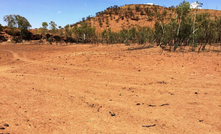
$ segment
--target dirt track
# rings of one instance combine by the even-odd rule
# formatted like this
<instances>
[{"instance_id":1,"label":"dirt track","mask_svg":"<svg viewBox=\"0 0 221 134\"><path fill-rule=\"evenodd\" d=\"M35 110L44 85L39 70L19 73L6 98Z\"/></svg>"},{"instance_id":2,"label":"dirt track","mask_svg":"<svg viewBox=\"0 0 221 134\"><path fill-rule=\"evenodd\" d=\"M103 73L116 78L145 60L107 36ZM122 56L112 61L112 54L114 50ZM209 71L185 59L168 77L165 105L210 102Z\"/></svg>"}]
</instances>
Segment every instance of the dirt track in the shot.
<instances>
[{"instance_id":1,"label":"dirt track","mask_svg":"<svg viewBox=\"0 0 221 134\"><path fill-rule=\"evenodd\" d=\"M133 134L137 133L166 134L221 134L221 55L217 57L217 53L207 52L199 53L170 53L164 52L161 56L159 48L155 48L132 51L127 51L127 46L99 46L94 47L91 45L53 46L41 45L0 45L0 133L21 134L76 134L86 133L90 134L97 133L122 133Z\"/></svg>"}]
</instances>

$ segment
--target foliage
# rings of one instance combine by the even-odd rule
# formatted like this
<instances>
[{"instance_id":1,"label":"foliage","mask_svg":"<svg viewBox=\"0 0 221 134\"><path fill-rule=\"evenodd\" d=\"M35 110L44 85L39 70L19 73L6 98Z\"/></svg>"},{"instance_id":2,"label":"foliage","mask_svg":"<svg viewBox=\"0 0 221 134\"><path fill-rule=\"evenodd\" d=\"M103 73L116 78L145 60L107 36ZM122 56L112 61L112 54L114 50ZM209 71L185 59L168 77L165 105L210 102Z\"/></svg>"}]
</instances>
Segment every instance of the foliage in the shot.
<instances>
[{"instance_id":1,"label":"foliage","mask_svg":"<svg viewBox=\"0 0 221 134\"><path fill-rule=\"evenodd\" d=\"M0 32L3 31L3 27L0 23Z\"/></svg>"},{"instance_id":2,"label":"foliage","mask_svg":"<svg viewBox=\"0 0 221 134\"><path fill-rule=\"evenodd\" d=\"M50 26L51 34L56 34L57 30L57 24L53 21L52 20L49 24Z\"/></svg>"},{"instance_id":3,"label":"foliage","mask_svg":"<svg viewBox=\"0 0 221 134\"><path fill-rule=\"evenodd\" d=\"M47 29L48 25L48 23L46 22L42 22L42 28Z\"/></svg>"},{"instance_id":4,"label":"foliage","mask_svg":"<svg viewBox=\"0 0 221 134\"><path fill-rule=\"evenodd\" d=\"M50 36L48 39L48 41L51 45L52 44L52 40Z\"/></svg>"},{"instance_id":5,"label":"foliage","mask_svg":"<svg viewBox=\"0 0 221 134\"><path fill-rule=\"evenodd\" d=\"M73 31L77 40L77 42L80 41L83 43L86 41L86 42L88 41L92 41L93 39L93 42L96 37L95 33L95 29L96 31L95 27L91 27L91 25L89 25L85 22L84 22L80 25L82 26L75 26L73 29Z\"/></svg>"},{"instance_id":6,"label":"foliage","mask_svg":"<svg viewBox=\"0 0 221 134\"><path fill-rule=\"evenodd\" d=\"M5 15L3 19L7 24L8 28L12 30L11 31L14 33L13 35L15 38L15 30L17 27L20 31L20 39L24 39L28 37L28 30L31 26L29 22L26 18L19 15L6 15L6 17Z\"/></svg>"}]
</instances>

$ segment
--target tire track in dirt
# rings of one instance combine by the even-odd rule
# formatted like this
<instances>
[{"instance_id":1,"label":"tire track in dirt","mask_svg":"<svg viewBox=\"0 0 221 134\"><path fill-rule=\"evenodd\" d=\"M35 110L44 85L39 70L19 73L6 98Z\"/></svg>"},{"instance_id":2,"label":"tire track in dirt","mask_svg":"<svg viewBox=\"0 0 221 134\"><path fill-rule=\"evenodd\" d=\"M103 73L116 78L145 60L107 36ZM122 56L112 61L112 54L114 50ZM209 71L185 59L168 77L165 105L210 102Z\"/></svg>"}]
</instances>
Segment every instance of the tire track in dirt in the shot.
<instances>
[{"instance_id":1,"label":"tire track in dirt","mask_svg":"<svg viewBox=\"0 0 221 134\"><path fill-rule=\"evenodd\" d=\"M116 72L112 70L103 69L99 69L87 67L83 67L71 66L56 64L50 63L46 63L46 61L42 61L32 60L25 57L27 56L20 57L22 56L20 56L16 53L10 50L5 50L11 53L13 55L14 59L26 62L27 63L38 64L44 66L50 66L62 68L72 69L85 71L94 72L105 74L113 74L122 75L126 75L130 77L133 77L137 75L137 74L128 73L122 72ZM83 53L81 52L80 53L76 53L80 55ZM97 54L95 53L90 53L93 54ZM5 68L4 71L7 71ZM11 70L10 68L7 70ZM48 59L47 61L49 61Z\"/></svg>"}]
</instances>

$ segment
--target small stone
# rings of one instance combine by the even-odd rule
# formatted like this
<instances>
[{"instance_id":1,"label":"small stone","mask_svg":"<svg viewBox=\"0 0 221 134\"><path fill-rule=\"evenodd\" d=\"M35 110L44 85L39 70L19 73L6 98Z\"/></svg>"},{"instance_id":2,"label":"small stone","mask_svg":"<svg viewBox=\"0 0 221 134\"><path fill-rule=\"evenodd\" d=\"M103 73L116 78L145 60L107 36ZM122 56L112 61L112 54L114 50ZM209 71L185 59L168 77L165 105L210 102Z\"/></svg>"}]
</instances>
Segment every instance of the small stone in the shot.
<instances>
[{"instance_id":1,"label":"small stone","mask_svg":"<svg viewBox=\"0 0 221 134\"><path fill-rule=\"evenodd\" d=\"M165 106L170 104L166 103L159 106Z\"/></svg>"},{"instance_id":2,"label":"small stone","mask_svg":"<svg viewBox=\"0 0 221 134\"><path fill-rule=\"evenodd\" d=\"M111 111L108 112L112 115L110 116L115 116L115 113Z\"/></svg>"},{"instance_id":3,"label":"small stone","mask_svg":"<svg viewBox=\"0 0 221 134\"><path fill-rule=\"evenodd\" d=\"M151 125L142 125L142 127L153 127L157 125L155 124Z\"/></svg>"},{"instance_id":4,"label":"small stone","mask_svg":"<svg viewBox=\"0 0 221 134\"><path fill-rule=\"evenodd\" d=\"M199 120L199 122L203 122L205 120Z\"/></svg>"},{"instance_id":5,"label":"small stone","mask_svg":"<svg viewBox=\"0 0 221 134\"><path fill-rule=\"evenodd\" d=\"M198 94L196 91L195 94Z\"/></svg>"},{"instance_id":6,"label":"small stone","mask_svg":"<svg viewBox=\"0 0 221 134\"><path fill-rule=\"evenodd\" d=\"M4 125L5 127L9 127L9 124L5 123Z\"/></svg>"},{"instance_id":7,"label":"small stone","mask_svg":"<svg viewBox=\"0 0 221 134\"><path fill-rule=\"evenodd\" d=\"M140 105L140 103L135 104L138 105Z\"/></svg>"},{"instance_id":8,"label":"small stone","mask_svg":"<svg viewBox=\"0 0 221 134\"><path fill-rule=\"evenodd\" d=\"M150 107L155 107L157 105L150 105L152 104L148 105Z\"/></svg>"},{"instance_id":9,"label":"small stone","mask_svg":"<svg viewBox=\"0 0 221 134\"><path fill-rule=\"evenodd\" d=\"M5 130L5 128L4 127L0 127L0 130Z\"/></svg>"}]
</instances>

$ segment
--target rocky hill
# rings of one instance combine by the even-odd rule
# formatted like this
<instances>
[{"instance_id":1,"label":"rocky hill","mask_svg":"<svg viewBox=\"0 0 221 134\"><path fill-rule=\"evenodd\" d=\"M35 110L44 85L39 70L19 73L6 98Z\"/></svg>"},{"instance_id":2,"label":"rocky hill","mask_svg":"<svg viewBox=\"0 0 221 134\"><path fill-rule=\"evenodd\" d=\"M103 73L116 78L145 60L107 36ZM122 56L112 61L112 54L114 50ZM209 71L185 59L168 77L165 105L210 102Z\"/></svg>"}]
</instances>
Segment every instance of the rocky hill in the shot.
<instances>
[{"instance_id":1,"label":"rocky hill","mask_svg":"<svg viewBox=\"0 0 221 134\"><path fill-rule=\"evenodd\" d=\"M131 5L126 5L121 7L115 6L108 7L105 11L97 12L95 17L92 17L88 16L87 18L83 18L82 21L81 21L71 26L76 26L82 23L82 22L86 22L92 26L92 27L96 27L96 29L98 33L104 30L105 29L111 28L112 31L117 32L118 32L123 28L127 29L127 28L135 26L140 26L142 27L147 26L152 28L154 25L157 19L157 15L162 13L166 10L166 14L165 21L171 18L176 16L176 15L175 11L174 13L175 7L165 7L154 5L138 4L135 4ZM198 11L197 9L197 14L204 13L209 13L211 18L213 19L217 16L221 16L221 11L219 10L199 9ZM191 14L195 12L195 10L191 10Z\"/></svg>"}]
</instances>

